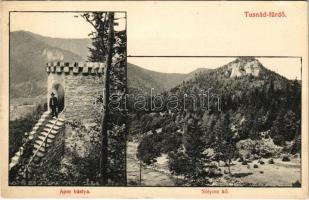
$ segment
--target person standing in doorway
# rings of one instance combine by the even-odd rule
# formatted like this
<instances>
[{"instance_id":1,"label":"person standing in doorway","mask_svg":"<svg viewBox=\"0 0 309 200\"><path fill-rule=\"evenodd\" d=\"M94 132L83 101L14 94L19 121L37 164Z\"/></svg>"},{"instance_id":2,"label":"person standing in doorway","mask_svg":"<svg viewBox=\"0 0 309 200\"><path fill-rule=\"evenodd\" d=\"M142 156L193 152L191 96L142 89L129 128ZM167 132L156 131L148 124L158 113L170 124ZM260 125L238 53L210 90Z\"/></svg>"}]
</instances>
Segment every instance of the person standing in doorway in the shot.
<instances>
[{"instance_id":1,"label":"person standing in doorway","mask_svg":"<svg viewBox=\"0 0 309 200\"><path fill-rule=\"evenodd\" d=\"M58 99L56 98L54 93L52 91L51 96L49 103L49 106L52 111L52 117L54 117L54 115L57 119L58 115L57 111L58 105Z\"/></svg>"}]
</instances>

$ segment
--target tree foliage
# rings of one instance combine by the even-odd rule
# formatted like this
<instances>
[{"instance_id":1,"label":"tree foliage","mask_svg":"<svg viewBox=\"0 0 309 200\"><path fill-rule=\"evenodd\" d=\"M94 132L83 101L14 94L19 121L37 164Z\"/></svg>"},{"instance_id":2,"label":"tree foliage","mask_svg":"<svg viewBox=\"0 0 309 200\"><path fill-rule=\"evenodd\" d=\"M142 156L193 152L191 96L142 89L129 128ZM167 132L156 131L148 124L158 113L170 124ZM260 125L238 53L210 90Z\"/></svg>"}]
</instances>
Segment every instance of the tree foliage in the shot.
<instances>
[{"instance_id":1,"label":"tree foliage","mask_svg":"<svg viewBox=\"0 0 309 200\"><path fill-rule=\"evenodd\" d=\"M92 40L92 46L88 48L90 52L89 61L94 62L107 62L108 68L106 78L106 101L109 102L111 98L115 97L119 104L123 105L125 101L124 95L126 94L126 30L115 31L114 25L116 27L118 19L114 18L114 13L106 12L88 12L81 15L83 18L92 25L95 30L89 34ZM105 131L103 131L102 142L102 159L103 167L108 176L104 175L102 176L106 183L108 178L109 184L114 185L125 185L126 183L125 155L126 141L126 124L127 124L125 111L117 109L113 110L109 109L111 104L107 103L106 112L104 116L108 115L106 123L102 126ZM107 148L106 153L103 149ZM105 167L107 161L107 170ZM108 147L104 147L105 144ZM103 154L107 154L107 156L103 155Z\"/></svg>"}]
</instances>

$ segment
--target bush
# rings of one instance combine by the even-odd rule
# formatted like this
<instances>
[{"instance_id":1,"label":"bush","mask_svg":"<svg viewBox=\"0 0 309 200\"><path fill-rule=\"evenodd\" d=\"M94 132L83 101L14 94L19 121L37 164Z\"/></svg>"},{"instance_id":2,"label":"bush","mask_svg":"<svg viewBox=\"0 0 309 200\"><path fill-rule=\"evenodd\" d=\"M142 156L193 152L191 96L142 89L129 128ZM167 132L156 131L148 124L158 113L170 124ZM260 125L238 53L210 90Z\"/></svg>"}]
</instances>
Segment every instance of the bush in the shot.
<instances>
[{"instance_id":1,"label":"bush","mask_svg":"<svg viewBox=\"0 0 309 200\"><path fill-rule=\"evenodd\" d=\"M208 171L208 177L210 178L214 178L222 176L221 169L216 167L212 167L214 168L210 168Z\"/></svg>"},{"instance_id":2,"label":"bush","mask_svg":"<svg viewBox=\"0 0 309 200\"><path fill-rule=\"evenodd\" d=\"M291 150L289 151L293 154L300 153L301 151L301 139L300 135L297 135L293 142L292 143Z\"/></svg>"},{"instance_id":3,"label":"bush","mask_svg":"<svg viewBox=\"0 0 309 200\"><path fill-rule=\"evenodd\" d=\"M181 133L173 132L164 132L156 133L154 130L154 133L150 135L145 135L138 146L138 152L137 157L145 163L149 165L150 164L154 162L157 157L161 155L161 153L168 153L173 151L177 151L178 147L180 147L182 140Z\"/></svg>"},{"instance_id":4,"label":"bush","mask_svg":"<svg viewBox=\"0 0 309 200\"><path fill-rule=\"evenodd\" d=\"M280 146L284 146L285 142L284 137L281 135L275 135L272 137L273 139L274 144Z\"/></svg>"},{"instance_id":5,"label":"bush","mask_svg":"<svg viewBox=\"0 0 309 200\"><path fill-rule=\"evenodd\" d=\"M260 145L260 156L264 158L269 158L273 156L279 155L282 149L282 148L276 145L271 138L267 139L262 139Z\"/></svg>"},{"instance_id":6,"label":"bush","mask_svg":"<svg viewBox=\"0 0 309 200\"><path fill-rule=\"evenodd\" d=\"M253 168L258 168L258 166L259 165L255 164L254 163Z\"/></svg>"},{"instance_id":7,"label":"bush","mask_svg":"<svg viewBox=\"0 0 309 200\"><path fill-rule=\"evenodd\" d=\"M176 175L182 175L187 173L188 169L188 164L189 166L188 159L188 158L186 154L180 149L178 149L178 150L174 152L170 152L168 155L169 161L169 168L172 173Z\"/></svg>"},{"instance_id":8,"label":"bush","mask_svg":"<svg viewBox=\"0 0 309 200\"><path fill-rule=\"evenodd\" d=\"M242 165L247 165L248 163L245 159L242 163Z\"/></svg>"},{"instance_id":9,"label":"bush","mask_svg":"<svg viewBox=\"0 0 309 200\"><path fill-rule=\"evenodd\" d=\"M283 162L287 162L291 160L290 159L288 155L284 155L282 159Z\"/></svg>"},{"instance_id":10,"label":"bush","mask_svg":"<svg viewBox=\"0 0 309 200\"><path fill-rule=\"evenodd\" d=\"M28 114L25 118L19 119L14 120L9 122L9 157L11 158L16 152L22 144L22 141L24 137L25 132L30 132L37 120L35 116L30 114Z\"/></svg>"},{"instance_id":11,"label":"bush","mask_svg":"<svg viewBox=\"0 0 309 200\"><path fill-rule=\"evenodd\" d=\"M153 141L153 137L151 136L145 136L142 140L140 144L138 145L137 158L142 161L148 165L156 161L155 159L159 156L160 156L160 149L155 145L154 145Z\"/></svg>"},{"instance_id":12,"label":"bush","mask_svg":"<svg viewBox=\"0 0 309 200\"><path fill-rule=\"evenodd\" d=\"M240 155L248 160L252 157L256 159L261 158L259 157L267 158L275 156L280 155L281 151L282 151L282 147L276 145L271 138L267 138L269 139L254 140L248 139L244 140L240 140L236 145L237 149L238 150Z\"/></svg>"},{"instance_id":13,"label":"bush","mask_svg":"<svg viewBox=\"0 0 309 200\"><path fill-rule=\"evenodd\" d=\"M272 159L271 158L268 162L268 164L274 164L274 160Z\"/></svg>"},{"instance_id":14,"label":"bush","mask_svg":"<svg viewBox=\"0 0 309 200\"><path fill-rule=\"evenodd\" d=\"M262 160L261 160L258 162L262 165L266 163Z\"/></svg>"}]
</instances>

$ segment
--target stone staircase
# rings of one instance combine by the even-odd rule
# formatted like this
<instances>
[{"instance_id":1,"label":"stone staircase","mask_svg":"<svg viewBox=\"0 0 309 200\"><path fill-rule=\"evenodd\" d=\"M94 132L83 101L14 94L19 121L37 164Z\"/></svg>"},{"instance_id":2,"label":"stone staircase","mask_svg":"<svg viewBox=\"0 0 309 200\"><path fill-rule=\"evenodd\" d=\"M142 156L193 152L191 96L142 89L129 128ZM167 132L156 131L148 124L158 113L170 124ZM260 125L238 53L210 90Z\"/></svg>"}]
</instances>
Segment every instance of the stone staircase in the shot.
<instances>
[{"instance_id":1,"label":"stone staircase","mask_svg":"<svg viewBox=\"0 0 309 200\"><path fill-rule=\"evenodd\" d=\"M48 119L49 121L50 115L50 111L45 111L47 112L44 112L38 121L34 126L29 134L27 132L27 139L26 137L27 142L26 143L29 141L32 141L36 136L38 132L45 124ZM11 169L15 166L20 162L21 158L24 154L25 146L25 144L23 144L11 159L11 161L9 165L9 169Z\"/></svg>"},{"instance_id":2,"label":"stone staircase","mask_svg":"<svg viewBox=\"0 0 309 200\"><path fill-rule=\"evenodd\" d=\"M45 157L50 147L52 147L55 138L60 131L64 126L64 122L65 122L64 118L61 117L62 113L60 114L58 118L53 117L52 119L47 112L37 123L34 127L32 132L29 134L29 138L31 136L33 140L33 148L31 157L27 160L27 165L22 167L18 170L18 174L24 178L26 178L30 176L31 175L32 169L38 167L43 157Z\"/></svg>"},{"instance_id":3,"label":"stone staircase","mask_svg":"<svg viewBox=\"0 0 309 200\"><path fill-rule=\"evenodd\" d=\"M43 129L38 135L38 136L34 142L33 157L33 162L37 165L40 161L42 157L44 157L48 150L51 146L53 143L56 136L64 125L64 120L63 118L59 118L57 119L53 118L49 120L48 121Z\"/></svg>"}]
</instances>

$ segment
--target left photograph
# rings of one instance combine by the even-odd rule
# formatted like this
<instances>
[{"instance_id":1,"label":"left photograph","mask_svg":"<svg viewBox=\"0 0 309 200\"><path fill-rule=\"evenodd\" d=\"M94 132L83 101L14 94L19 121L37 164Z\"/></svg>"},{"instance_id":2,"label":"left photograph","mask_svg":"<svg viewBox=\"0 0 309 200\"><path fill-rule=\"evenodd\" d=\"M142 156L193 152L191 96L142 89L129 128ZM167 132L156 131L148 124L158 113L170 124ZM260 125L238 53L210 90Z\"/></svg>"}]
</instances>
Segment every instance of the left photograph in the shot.
<instances>
[{"instance_id":1,"label":"left photograph","mask_svg":"<svg viewBox=\"0 0 309 200\"><path fill-rule=\"evenodd\" d=\"M127 51L126 12L97 11L89 12L30 12L10 12L9 57L9 96L10 100L9 127L9 186L127 186L126 167L127 110L126 105L127 83L127 64L126 57Z\"/></svg>"}]
</instances>

